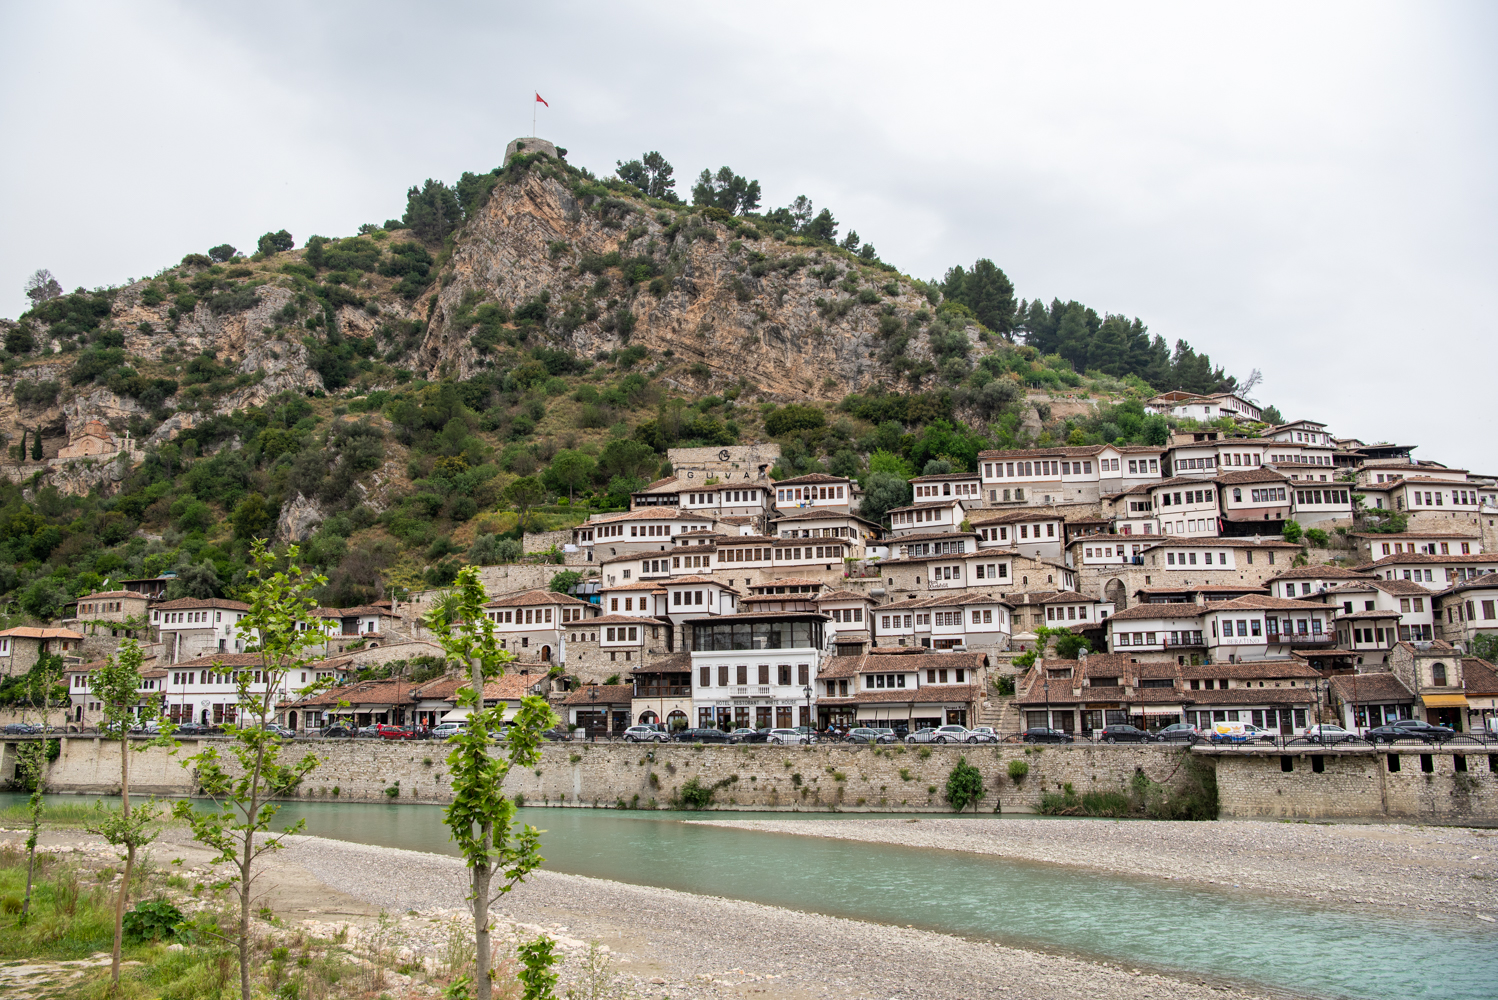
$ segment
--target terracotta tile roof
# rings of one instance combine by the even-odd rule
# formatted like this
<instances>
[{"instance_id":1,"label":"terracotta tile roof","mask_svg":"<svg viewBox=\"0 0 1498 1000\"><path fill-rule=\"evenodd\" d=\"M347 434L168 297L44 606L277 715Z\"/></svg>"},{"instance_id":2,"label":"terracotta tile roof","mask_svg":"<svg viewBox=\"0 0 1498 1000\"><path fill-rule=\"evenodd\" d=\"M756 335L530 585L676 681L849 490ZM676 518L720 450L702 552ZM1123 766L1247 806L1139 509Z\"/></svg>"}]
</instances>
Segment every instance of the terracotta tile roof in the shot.
<instances>
[{"instance_id":1,"label":"terracotta tile roof","mask_svg":"<svg viewBox=\"0 0 1498 1000\"><path fill-rule=\"evenodd\" d=\"M663 586L666 581L661 579L646 581L640 581L615 585L602 585L600 589L602 593L609 593L631 591L647 591L665 593Z\"/></svg>"},{"instance_id":2,"label":"terracotta tile roof","mask_svg":"<svg viewBox=\"0 0 1498 1000\"><path fill-rule=\"evenodd\" d=\"M1182 620L1202 617L1206 611L1206 607L1189 602L1172 602L1163 604L1143 604L1117 612L1107 618L1107 622L1139 620Z\"/></svg>"},{"instance_id":3,"label":"terracotta tile roof","mask_svg":"<svg viewBox=\"0 0 1498 1000\"><path fill-rule=\"evenodd\" d=\"M1330 680L1331 689L1341 701L1348 703L1395 702L1413 702L1413 695L1393 673L1384 671L1359 674L1333 676Z\"/></svg>"},{"instance_id":4,"label":"terracotta tile roof","mask_svg":"<svg viewBox=\"0 0 1498 1000\"><path fill-rule=\"evenodd\" d=\"M1321 565L1312 565L1290 568L1270 578L1266 582L1270 583L1286 580L1339 579L1369 579L1369 574L1360 570L1326 564Z\"/></svg>"},{"instance_id":5,"label":"terracotta tile roof","mask_svg":"<svg viewBox=\"0 0 1498 1000\"><path fill-rule=\"evenodd\" d=\"M496 598L484 604L484 608L512 607L530 605L558 604L572 606L592 606L588 602L567 594L561 594L542 589L533 589Z\"/></svg>"},{"instance_id":6,"label":"terracotta tile roof","mask_svg":"<svg viewBox=\"0 0 1498 1000\"><path fill-rule=\"evenodd\" d=\"M415 702L412 692L414 685L394 679L380 679L329 688L306 696L294 702L297 707L326 705L332 707L346 702L350 711L357 711L360 705L409 705Z\"/></svg>"},{"instance_id":7,"label":"terracotta tile roof","mask_svg":"<svg viewBox=\"0 0 1498 1000\"><path fill-rule=\"evenodd\" d=\"M1288 482L1287 477L1271 470L1262 468L1228 473L1215 477L1212 481L1226 485L1234 485L1264 482Z\"/></svg>"},{"instance_id":8,"label":"terracotta tile roof","mask_svg":"<svg viewBox=\"0 0 1498 1000\"><path fill-rule=\"evenodd\" d=\"M707 512L688 511L667 505L655 507L647 507L629 511L592 515L589 520L575 527L584 528L598 524L606 524L625 521L662 520L687 520L711 522L716 519ZM610 540L595 540L606 543ZM625 539L612 539L617 542Z\"/></svg>"},{"instance_id":9,"label":"terracotta tile roof","mask_svg":"<svg viewBox=\"0 0 1498 1000\"><path fill-rule=\"evenodd\" d=\"M1368 581L1368 586L1394 596L1405 596L1422 597L1430 595L1430 591L1422 586L1411 581L1399 580L1388 580L1380 578L1376 578Z\"/></svg>"},{"instance_id":10,"label":"terracotta tile roof","mask_svg":"<svg viewBox=\"0 0 1498 1000\"><path fill-rule=\"evenodd\" d=\"M771 521L771 526L783 522L809 520L841 520L854 519L873 526L878 526L874 523L855 514L845 513L833 510L818 510L814 508L800 509L778 516Z\"/></svg>"},{"instance_id":11,"label":"terracotta tile roof","mask_svg":"<svg viewBox=\"0 0 1498 1000\"><path fill-rule=\"evenodd\" d=\"M858 601L869 602L873 600L870 596L847 590L836 590L815 596L813 599L818 602L845 601Z\"/></svg>"},{"instance_id":12,"label":"terracotta tile roof","mask_svg":"<svg viewBox=\"0 0 1498 1000\"><path fill-rule=\"evenodd\" d=\"M636 674L673 673L682 673L689 672L692 668L690 652L683 651L675 653L663 658L656 659L651 662L634 667L631 672Z\"/></svg>"},{"instance_id":13,"label":"terracotta tile roof","mask_svg":"<svg viewBox=\"0 0 1498 1000\"><path fill-rule=\"evenodd\" d=\"M976 670L987 664L987 655L982 653L962 653L929 651L923 648L907 653L895 653L886 649L878 648L857 658L856 673L878 673L933 669L959 669Z\"/></svg>"},{"instance_id":14,"label":"terracotta tile roof","mask_svg":"<svg viewBox=\"0 0 1498 1000\"><path fill-rule=\"evenodd\" d=\"M1023 594L1012 595L1012 603L1017 606L1024 605L1044 605L1062 603L1095 603L1097 599L1083 595L1074 591L1036 591Z\"/></svg>"},{"instance_id":15,"label":"terracotta tile roof","mask_svg":"<svg viewBox=\"0 0 1498 1000\"><path fill-rule=\"evenodd\" d=\"M569 628L585 625L589 628L610 625L661 625L661 620L653 617L645 616L633 616L618 614L607 614L599 617L589 618L585 622L563 623Z\"/></svg>"},{"instance_id":16,"label":"terracotta tile roof","mask_svg":"<svg viewBox=\"0 0 1498 1000\"><path fill-rule=\"evenodd\" d=\"M1350 613L1338 613L1335 617L1335 621L1339 622L1351 620L1392 620L1400 618L1401 612L1394 610L1382 611L1374 610L1372 611L1361 611Z\"/></svg>"},{"instance_id":17,"label":"terracotta tile roof","mask_svg":"<svg viewBox=\"0 0 1498 1000\"><path fill-rule=\"evenodd\" d=\"M1261 704L1282 704L1291 705L1314 704L1318 698L1310 688L1266 687L1262 688L1256 687L1231 688L1227 690L1215 689L1210 691L1185 689L1178 696L1179 700L1197 705L1227 705L1250 706Z\"/></svg>"},{"instance_id":18,"label":"terracotta tile roof","mask_svg":"<svg viewBox=\"0 0 1498 1000\"><path fill-rule=\"evenodd\" d=\"M196 610L205 609L220 609L246 611L250 610L250 606L246 603L218 598L207 599L182 598L174 600L153 603L150 608L154 611Z\"/></svg>"},{"instance_id":19,"label":"terracotta tile roof","mask_svg":"<svg viewBox=\"0 0 1498 1000\"><path fill-rule=\"evenodd\" d=\"M909 482L915 483L922 482L938 482L980 480L981 476L977 473L954 472L946 474L924 475L911 478Z\"/></svg>"},{"instance_id":20,"label":"terracotta tile roof","mask_svg":"<svg viewBox=\"0 0 1498 1000\"><path fill-rule=\"evenodd\" d=\"M601 706L627 704L631 702L634 692L633 685L628 684L604 685L588 685L568 693L561 703L567 706L578 706L596 704Z\"/></svg>"},{"instance_id":21,"label":"terracotta tile roof","mask_svg":"<svg viewBox=\"0 0 1498 1000\"><path fill-rule=\"evenodd\" d=\"M965 500L958 498L945 498L893 508L885 513L891 513L931 509L946 508L967 503L977 503L976 498Z\"/></svg>"},{"instance_id":22,"label":"terracotta tile roof","mask_svg":"<svg viewBox=\"0 0 1498 1000\"><path fill-rule=\"evenodd\" d=\"M1192 666L1188 664L1179 667L1180 675L1187 680L1193 679L1216 678L1265 680L1282 679L1312 679L1321 677L1320 672L1305 662L1292 659L1254 660L1231 663L1222 662Z\"/></svg>"},{"instance_id":23,"label":"terracotta tile roof","mask_svg":"<svg viewBox=\"0 0 1498 1000\"><path fill-rule=\"evenodd\" d=\"M979 452L978 459L996 459L1046 457L1093 457L1107 450L1115 451L1121 454L1160 454L1169 449L1163 446L1129 445L1122 446L1110 445L1096 445L1092 446L1064 446L1034 449L993 450Z\"/></svg>"},{"instance_id":24,"label":"terracotta tile roof","mask_svg":"<svg viewBox=\"0 0 1498 1000\"><path fill-rule=\"evenodd\" d=\"M662 478L650 483L642 489L635 492L639 493L655 491L661 488L679 481L678 477L673 475Z\"/></svg>"},{"instance_id":25,"label":"terracotta tile roof","mask_svg":"<svg viewBox=\"0 0 1498 1000\"><path fill-rule=\"evenodd\" d=\"M217 664L227 667L264 667L264 662L261 652L231 653L226 652L205 655L171 664L174 668L193 669L212 667Z\"/></svg>"},{"instance_id":26,"label":"terracotta tile roof","mask_svg":"<svg viewBox=\"0 0 1498 1000\"><path fill-rule=\"evenodd\" d=\"M772 482L772 486L777 487L792 486L812 484L847 484L851 481L846 478L832 476L820 473L813 473L793 478Z\"/></svg>"},{"instance_id":27,"label":"terracotta tile roof","mask_svg":"<svg viewBox=\"0 0 1498 1000\"><path fill-rule=\"evenodd\" d=\"M1059 514L1053 511L1036 509L989 511L976 509L968 513L968 520L976 526L982 526L1042 520L1064 520Z\"/></svg>"},{"instance_id":28,"label":"terracotta tile roof","mask_svg":"<svg viewBox=\"0 0 1498 1000\"><path fill-rule=\"evenodd\" d=\"M1361 564L1354 569L1366 571L1375 571L1388 566L1423 564L1435 565L1454 564L1488 565L1498 563L1498 555L1458 554L1430 555L1413 553L1401 553L1390 555L1371 562Z\"/></svg>"},{"instance_id":29,"label":"terracotta tile roof","mask_svg":"<svg viewBox=\"0 0 1498 1000\"><path fill-rule=\"evenodd\" d=\"M1494 665L1482 659L1473 657L1466 657L1462 659L1463 667L1464 691L1471 695L1498 695L1498 671L1495 671Z\"/></svg>"},{"instance_id":30,"label":"terracotta tile roof","mask_svg":"<svg viewBox=\"0 0 1498 1000\"><path fill-rule=\"evenodd\" d=\"M1276 610L1305 611L1312 607L1319 607L1323 605L1308 605L1305 601L1276 597L1251 594L1227 601L1207 603L1203 611L1210 612L1224 611L1229 612L1256 610Z\"/></svg>"},{"instance_id":31,"label":"terracotta tile roof","mask_svg":"<svg viewBox=\"0 0 1498 1000\"><path fill-rule=\"evenodd\" d=\"M1465 541L1471 541L1480 539L1480 532L1467 533L1452 531L1448 532L1438 531L1406 531L1397 533L1349 532L1349 536L1376 541L1399 541L1411 539L1455 539Z\"/></svg>"},{"instance_id":32,"label":"terracotta tile roof","mask_svg":"<svg viewBox=\"0 0 1498 1000\"><path fill-rule=\"evenodd\" d=\"M738 545L736 544L751 545L780 544L791 540L767 535L726 535L717 544L721 546Z\"/></svg>"},{"instance_id":33,"label":"terracotta tile roof","mask_svg":"<svg viewBox=\"0 0 1498 1000\"><path fill-rule=\"evenodd\" d=\"M953 540L977 538L977 531L948 531L944 532L936 532L908 534L885 540L889 545L901 545L941 540Z\"/></svg>"},{"instance_id":34,"label":"terracotta tile roof","mask_svg":"<svg viewBox=\"0 0 1498 1000\"><path fill-rule=\"evenodd\" d=\"M671 578L656 582L656 586L672 586L684 584L690 585L705 584L713 584L728 593L737 595L741 592L729 586L723 579L716 579L710 576L693 575L689 576Z\"/></svg>"},{"instance_id":35,"label":"terracotta tile roof","mask_svg":"<svg viewBox=\"0 0 1498 1000\"><path fill-rule=\"evenodd\" d=\"M0 636L20 638L45 639L84 639L84 635L68 629L58 628L45 628L21 626L0 632Z\"/></svg>"},{"instance_id":36,"label":"terracotta tile roof","mask_svg":"<svg viewBox=\"0 0 1498 1000\"><path fill-rule=\"evenodd\" d=\"M1135 594L1212 593L1218 592L1229 593L1258 592L1267 593L1266 588L1245 584L1238 585L1183 585L1176 587L1167 587L1163 586L1139 588Z\"/></svg>"},{"instance_id":37,"label":"terracotta tile roof","mask_svg":"<svg viewBox=\"0 0 1498 1000\"><path fill-rule=\"evenodd\" d=\"M123 598L146 599L146 596L140 593L131 591L109 591L92 593L76 599L78 601L85 601L99 599L118 599Z\"/></svg>"},{"instance_id":38,"label":"terracotta tile roof","mask_svg":"<svg viewBox=\"0 0 1498 1000\"><path fill-rule=\"evenodd\" d=\"M823 587L828 585L823 581L803 578L782 578L750 585L750 589L760 589L773 586L814 586Z\"/></svg>"}]
</instances>

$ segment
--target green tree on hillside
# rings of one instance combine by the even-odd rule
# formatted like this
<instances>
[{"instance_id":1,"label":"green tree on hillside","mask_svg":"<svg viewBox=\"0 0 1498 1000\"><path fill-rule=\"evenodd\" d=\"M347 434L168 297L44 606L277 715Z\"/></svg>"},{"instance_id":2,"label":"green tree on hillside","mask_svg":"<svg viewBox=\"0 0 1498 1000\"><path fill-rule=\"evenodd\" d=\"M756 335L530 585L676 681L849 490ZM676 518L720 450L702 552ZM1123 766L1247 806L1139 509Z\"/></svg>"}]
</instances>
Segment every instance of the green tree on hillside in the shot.
<instances>
[{"instance_id":1,"label":"green tree on hillside","mask_svg":"<svg viewBox=\"0 0 1498 1000\"><path fill-rule=\"evenodd\" d=\"M275 253L294 249L295 242L291 234L286 229L275 232L267 232L260 237L257 243L257 252L268 256Z\"/></svg>"},{"instance_id":2,"label":"green tree on hillside","mask_svg":"<svg viewBox=\"0 0 1498 1000\"><path fill-rule=\"evenodd\" d=\"M411 230L423 241L432 244L441 243L462 221L462 212L455 192L444 183L428 178L422 187L411 187L407 193L407 206L402 219L403 225Z\"/></svg>"},{"instance_id":3,"label":"green tree on hillside","mask_svg":"<svg viewBox=\"0 0 1498 1000\"><path fill-rule=\"evenodd\" d=\"M948 269L940 288L944 299L962 304L971 310L983 326L1007 337L1011 335L1015 325L1016 304L1013 285L1002 270L985 258L977 261L969 272L958 266Z\"/></svg>"},{"instance_id":4,"label":"green tree on hillside","mask_svg":"<svg viewBox=\"0 0 1498 1000\"><path fill-rule=\"evenodd\" d=\"M673 190L676 183L673 177L674 168L658 151L650 151L640 159L624 162L616 161L616 174L627 183L634 185L649 197L676 202L680 200Z\"/></svg>"},{"instance_id":5,"label":"green tree on hillside","mask_svg":"<svg viewBox=\"0 0 1498 1000\"><path fill-rule=\"evenodd\" d=\"M694 205L720 208L733 215L753 211L759 207L761 195L760 185L757 180L749 180L737 174L729 166L722 166L715 175L708 169L703 170L692 190L692 201Z\"/></svg>"}]
</instances>

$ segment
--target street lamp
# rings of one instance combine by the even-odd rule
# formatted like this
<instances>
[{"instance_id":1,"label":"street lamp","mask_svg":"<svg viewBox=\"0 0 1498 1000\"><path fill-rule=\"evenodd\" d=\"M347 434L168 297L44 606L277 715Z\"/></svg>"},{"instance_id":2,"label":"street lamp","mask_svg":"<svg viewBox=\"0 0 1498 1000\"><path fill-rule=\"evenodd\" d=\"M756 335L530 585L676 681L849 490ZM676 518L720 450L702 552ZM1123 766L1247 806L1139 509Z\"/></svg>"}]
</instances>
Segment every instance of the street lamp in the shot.
<instances>
[{"instance_id":1,"label":"street lamp","mask_svg":"<svg viewBox=\"0 0 1498 1000\"><path fill-rule=\"evenodd\" d=\"M1049 704L1049 691L1048 674L1044 673L1044 668L1042 663L1041 669L1043 672L1043 685L1046 708L1046 728L1049 729L1051 725L1051 720Z\"/></svg>"},{"instance_id":2,"label":"street lamp","mask_svg":"<svg viewBox=\"0 0 1498 1000\"><path fill-rule=\"evenodd\" d=\"M597 684L589 686L590 715L596 710ZM590 736L590 741L596 741L596 728Z\"/></svg>"},{"instance_id":3,"label":"street lamp","mask_svg":"<svg viewBox=\"0 0 1498 1000\"><path fill-rule=\"evenodd\" d=\"M803 691L806 697L808 711L807 713L808 725L814 732L816 728L813 720L811 702L812 696L814 692L812 687L809 683L804 686Z\"/></svg>"}]
</instances>

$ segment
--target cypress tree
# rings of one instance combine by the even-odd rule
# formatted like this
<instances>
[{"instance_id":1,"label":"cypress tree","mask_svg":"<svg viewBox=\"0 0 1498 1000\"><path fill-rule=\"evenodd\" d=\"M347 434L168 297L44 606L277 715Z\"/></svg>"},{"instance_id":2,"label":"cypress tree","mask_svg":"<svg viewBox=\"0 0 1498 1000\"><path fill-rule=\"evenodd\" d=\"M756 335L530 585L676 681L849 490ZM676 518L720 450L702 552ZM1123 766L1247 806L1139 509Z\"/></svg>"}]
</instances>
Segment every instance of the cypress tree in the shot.
<instances>
[{"instance_id":1,"label":"cypress tree","mask_svg":"<svg viewBox=\"0 0 1498 1000\"><path fill-rule=\"evenodd\" d=\"M43 457L43 448L40 428L38 428L34 435L31 453L31 458L35 461L41 461Z\"/></svg>"}]
</instances>

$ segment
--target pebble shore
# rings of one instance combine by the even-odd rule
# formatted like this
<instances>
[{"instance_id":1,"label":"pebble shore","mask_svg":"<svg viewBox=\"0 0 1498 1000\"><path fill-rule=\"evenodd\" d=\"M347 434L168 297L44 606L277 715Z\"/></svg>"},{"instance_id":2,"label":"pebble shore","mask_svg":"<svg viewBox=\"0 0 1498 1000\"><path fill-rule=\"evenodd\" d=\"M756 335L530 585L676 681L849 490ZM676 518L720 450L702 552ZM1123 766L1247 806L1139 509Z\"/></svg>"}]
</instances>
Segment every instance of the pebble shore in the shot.
<instances>
[{"instance_id":1,"label":"pebble shore","mask_svg":"<svg viewBox=\"0 0 1498 1000\"><path fill-rule=\"evenodd\" d=\"M1030 861L1293 896L1334 904L1394 906L1490 920L1498 917L1498 830L1432 826L1323 824L1240 821L1214 823L1098 820L921 818L907 819L759 821L707 820L713 825L797 835L979 853Z\"/></svg>"},{"instance_id":2,"label":"pebble shore","mask_svg":"<svg viewBox=\"0 0 1498 1000\"><path fill-rule=\"evenodd\" d=\"M975 997L1055 998L1161 998L1284 997L1280 992L1014 948L922 930L874 924L727 899L543 871L494 904L502 935L540 928L560 937L569 959L563 979L576 974L586 942L597 942L610 950L625 996L680 1000L755 996L844 1000L968 1000ZM442 924L462 912L467 879L461 863L450 857L297 836L276 858L275 867L297 872L403 918L412 948L439 948ZM430 926L432 941L421 941L419 927Z\"/></svg>"}]
</instances>

